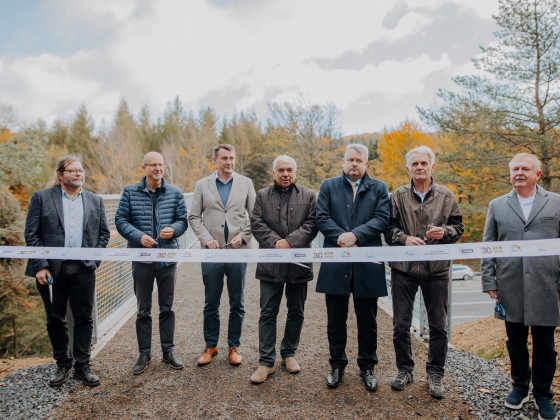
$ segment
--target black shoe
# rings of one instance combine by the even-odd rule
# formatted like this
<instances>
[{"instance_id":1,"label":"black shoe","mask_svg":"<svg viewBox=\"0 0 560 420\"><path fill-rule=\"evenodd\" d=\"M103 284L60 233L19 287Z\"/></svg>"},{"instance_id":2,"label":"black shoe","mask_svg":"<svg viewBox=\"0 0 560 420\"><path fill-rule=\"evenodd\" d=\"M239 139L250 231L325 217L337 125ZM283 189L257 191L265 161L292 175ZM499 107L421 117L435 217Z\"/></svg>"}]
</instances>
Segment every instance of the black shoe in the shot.
<instances>
[{"instance_id":1,"label":"black shoe","mask_svg":"<svg viewBox=\"0 0 560 420\"><path fill-rule=\"evenodd\" d=\"M74 371L75 375L82 381L84 385L92 387L99 385L100 381L98 376L92 373L91 369L89 365L83 367L77 368L75 366Z\"/></svg>"},{"instance_id":2,"label":"black shoe","mask_svg":"<svg viewBox=\"0 0 560 420\"><path fill-rule=\"evenodd\" d=\"M133 368L133 373L134 375L138 375L144 372L146 369L150 360L151 360L151 356L149 355L143 355L141 354Z\"/></svg>"},{"instance_id":3,"label":"black shoe","mask_svg":"<svg viewBox=\"0 0 560 420\"><path fill-rule=\"evenodd\" d=\"M557 412L554 406L551 401L552 400L546 399L536 399L536 403L539 412L538 416L539 420L558 420Z\"/></svg>"},{"instance_id":4,"label":"black shoe","mask_svg":"<svg viewBox=\"0 0 560 420\"><path fill-rule=\"evenodd\" d=\"M525 403L529 400L529 396L528 392L525 392L517 388L513 388L507 396L505 402L505 406L510 409L517 410L521 409Z\"/></svg>"},{"instance_id":5,"label":"black shoe","mask_svg":"<svg viewBox=\"0 0 560 420\"><path fill-rule=\"evenodd\" d=\"M63 385L67 380L69 376L70 372L72 368L72 365L57 365L57 369L55 373L50 376L49 380L49 384L51 387Z\"/></svg>"},{"instance_id":6,"label":"black shoe","mask_svg":"<svg viewBox=\"0 0 560 420\"><path fill-rule=\"evenodd\" d=\"M167 363L174 369L182 369L184 366L181 360L177 357L173 351L171 351L171 352L163 354L163 361Z\"/></svg>"},{"instance_id":7,"label":"black shoe","mask_svg":"<svg viewBox=\"0 0 560 420\"><path fill-rule=\"evenodd\" d=\"M334 388L338 387L342 380L344 374L344 370L342 369L337 368L333 368L327 377L327 383L328 387L333 388Z\"/></svg>"},{"instance_id":8,"label":"black shoe","mask_svg":"<svg viewBox=\"0 0 560 420\"><path fill-rule=\"evenodd\" d=\"M364 386L368 391L372 391L373 392L377 390L378 386L378 381L373 372L374 371L369 369L367 370L361 370L360 372L360 376L364 385Z\"/></svg>"}]
</instances>

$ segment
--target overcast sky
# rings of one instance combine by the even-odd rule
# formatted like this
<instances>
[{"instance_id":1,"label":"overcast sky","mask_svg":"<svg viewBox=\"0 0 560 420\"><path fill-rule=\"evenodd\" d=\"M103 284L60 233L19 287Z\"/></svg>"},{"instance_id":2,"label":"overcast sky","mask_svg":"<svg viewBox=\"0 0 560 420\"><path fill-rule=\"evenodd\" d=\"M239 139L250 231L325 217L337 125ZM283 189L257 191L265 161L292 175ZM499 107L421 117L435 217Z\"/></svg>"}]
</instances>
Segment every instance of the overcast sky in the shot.
<instances>
[{"instance_id":1,"label":"overcast sky","mask_svg":"<svg viewBox=\"0 0 560 420\"><path fill-rule=\"evenodd\" d=\"M491 16L497 13L497 0L140 0L5 0L0 2L0 104L11 105L20 119L31 122L42 119L50 123L56 119L70 120L83 103L97 124L111 122L120 99L125 97L135 115L147 103L154 118L163 115L167 104L178 95L186 108L196 113L209 105L220 115L254 111L261 119L267 116L267 103L292 100L302 96L312 103L336 105L340 110L340 129L345 135L378 131L397 126L405 120L418 120L415 105L426 107L436 104L437 88L453 88L453 75L473 72L469 59L479 53L479 45L487 45L495 40L492 33L497 29Z\"/></svg>"}]
</instances>

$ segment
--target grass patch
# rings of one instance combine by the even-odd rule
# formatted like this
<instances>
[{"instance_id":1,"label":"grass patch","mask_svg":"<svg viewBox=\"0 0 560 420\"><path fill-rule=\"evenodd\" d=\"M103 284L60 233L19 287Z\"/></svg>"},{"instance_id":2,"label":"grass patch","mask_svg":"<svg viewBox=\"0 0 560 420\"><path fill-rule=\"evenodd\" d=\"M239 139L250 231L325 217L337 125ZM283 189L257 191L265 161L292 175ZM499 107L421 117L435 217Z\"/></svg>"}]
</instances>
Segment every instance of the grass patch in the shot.
<instances>
[{"instance_id":1,"label":"grass patch","mask_svg":"<svg viewBox=\"0 0 560 420\"><path fill-rule=\"evenodd\" d=\"M487 360L494 359L499 359L503 358L507 356L507 351L506 347L501 346L503 347L499 347L490 349L483 349L477 350L474 354L479 357Z\"/></svg>"}]
</instances>

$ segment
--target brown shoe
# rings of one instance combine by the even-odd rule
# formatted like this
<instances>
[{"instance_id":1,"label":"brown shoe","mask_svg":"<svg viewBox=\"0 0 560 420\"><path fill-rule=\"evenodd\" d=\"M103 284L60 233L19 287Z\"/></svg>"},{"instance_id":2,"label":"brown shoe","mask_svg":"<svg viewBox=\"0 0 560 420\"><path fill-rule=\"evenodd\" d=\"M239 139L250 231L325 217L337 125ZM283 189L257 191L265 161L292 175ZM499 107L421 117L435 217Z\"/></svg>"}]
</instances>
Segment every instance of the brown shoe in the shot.
<instances>
[{"instance_id":1,"label":"brown shoe","mask_svg":"<svg viewBox=\"0 0 560 420\"><path fill-rule=\"evenodd\" d=\"M294 357L286 357L288 358L283 358L282 363L285 367L288 372L293 374L297 374L301 371L301 367Z\"/></svg>"},{"instance_id":2,"label":"brown shoe","mask_svg":"<svg viewBox=\"0 0 560 420\"><path fill-rule=\"evenodd\" d=\"M205 365L211 362L213 357L218 353L218 348L216 347L205 347L204 351L200 357L199 356L198 362L197 362L199 366Z\"/></svg>"},{"instance_id":3,"label":"brown shoe","mask_svg":"<svg viewBox=\"0 0 560 420\"><path fill-rule=\"evenodd\" d=\"M258 384L262 383L267 379L269 375L273 374L275 372L275 368L273 367L269 367L260 365L256 371L253 374L250 379L253 384Z\"/></svg>"},{"instance_id":4,"label":"brown shoe","mask_svg":"<svg viewBox=\"0 0 560 420\"><path fill-rule=\"evenodd\" d=\"M237 347L229 347L229 360L230 364L235 365L240 365L242 362L242 356L241 356Z\"/></svg>"}]
</instances>

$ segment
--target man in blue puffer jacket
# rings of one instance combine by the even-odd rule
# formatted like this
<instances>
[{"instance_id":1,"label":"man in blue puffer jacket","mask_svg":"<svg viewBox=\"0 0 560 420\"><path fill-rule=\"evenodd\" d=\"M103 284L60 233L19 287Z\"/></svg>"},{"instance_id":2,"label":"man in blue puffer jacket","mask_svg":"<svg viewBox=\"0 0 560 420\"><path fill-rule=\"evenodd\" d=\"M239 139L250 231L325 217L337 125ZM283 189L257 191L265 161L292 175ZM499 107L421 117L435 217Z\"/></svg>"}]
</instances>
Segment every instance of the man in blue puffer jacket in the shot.
<instances>
[{"instance_id":1,"label":"man in blue puffer jacket","mask_svg":"<svg viewBox=\"0 0 560 420\"><path fill-rule=\"evenodd\" d=\"M115 224L118 231L128 242L128 248L153 247L174 249L179 247L178 238L186 231L188 224L186 205L182 191L176 187L165 183L163 158L158 152L150 152L144 156L142 167L146 174L139 183L127 185L124 189L115 218ZM151 310L154 279L156 280L158 288L160 340L164 359L173 369L183 369L183 364L174 352L175 315L173 309L174 290L176 278L176 264L156 262L132 262L132 269L135 294L137 299L137 313L136 328L139 350L139 357L133 369L133 374L138 375L145 371L151 358L151 343L152 327Z\"/></svg>"}]
</instances>

